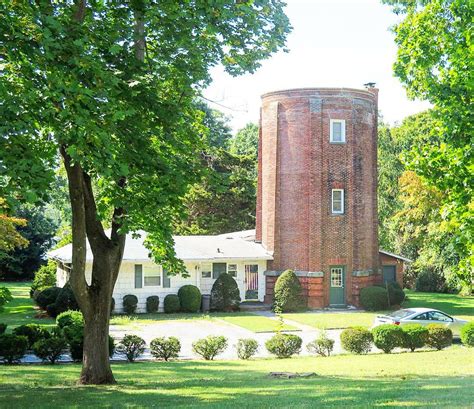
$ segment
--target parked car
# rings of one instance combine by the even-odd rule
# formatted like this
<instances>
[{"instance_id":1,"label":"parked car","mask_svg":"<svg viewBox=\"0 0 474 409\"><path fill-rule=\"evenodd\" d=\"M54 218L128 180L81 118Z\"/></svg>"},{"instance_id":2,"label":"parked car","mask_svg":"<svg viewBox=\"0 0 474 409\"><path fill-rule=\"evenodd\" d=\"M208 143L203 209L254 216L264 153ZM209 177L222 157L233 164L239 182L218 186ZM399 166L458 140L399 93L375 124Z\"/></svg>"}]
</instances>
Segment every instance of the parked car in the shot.
<instances>
[{"instance_id":1,"label":"parked car","mask_svg":"<svg viewBox=\"0 0 474 409\"><path fill-rule=\"evenodd\" d=\"M440 324L445 325L452 330L454 337L459 337L461 327L468 322L468 321L453 317L441 311L427 308L411 308L409 309L401 309L386 315L380 315L375 318L372 328L384 324L391 323L396 325L419 324L423 325L434 324Z\"/></svg>"}]
</instances>

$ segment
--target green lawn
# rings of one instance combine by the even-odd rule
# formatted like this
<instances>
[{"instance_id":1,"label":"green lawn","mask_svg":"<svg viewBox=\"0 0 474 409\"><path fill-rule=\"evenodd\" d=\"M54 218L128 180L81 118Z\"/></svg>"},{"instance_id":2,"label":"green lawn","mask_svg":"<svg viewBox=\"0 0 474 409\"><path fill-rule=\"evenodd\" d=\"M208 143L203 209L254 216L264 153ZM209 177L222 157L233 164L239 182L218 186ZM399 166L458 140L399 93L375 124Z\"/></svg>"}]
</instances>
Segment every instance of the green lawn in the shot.
<instances>
[{"instance_id":1,"label":"green lawn","mask_svg":"<svg viewBox=\"0 0 474 409\"><path fill-rule=\"evenodd\" d=\"M11 292L13 297L12 301L5 305L3 311L0 311L0 323L4 323L8 325L7 331L11 331L12 328L16 326L31 323L35 323L46 326L53 326L55 322L53 319L47 318L34 318L38 311L35 307L33 300L29 296L30 282L0 282L0 286L6 286Z\"/></svg>"},{"instance_id":2,"label":"green lawn","mask_svg":"<svg viewBox=\"0 0 474 409\"><path fill-rule=\"evenodd\" d=\"M474 297L464 297L453 294L425 293L405 290L408 298L403 304L403 308L418 307L427 307L441 310L449 314L463 319L474 320ZM345 328L352 326L363 326L367 327L371 326L376 315L386 313L384 312L355 312L318 312L290 313L284 314L285 318L291 320L317 328L334 329Z\"/></svg>"},{"instance_id":3,"label":"green lawn","mask_svg":"<svg viewBox=\"0 0 474 409\"><path fill-rule=\"evenodd\" d=\"M250 361L202 361L154 362L130 364L113 364L113 370L118 382L117 386L87 387L75 385L80 369L80 365L40 365L0 366L0 407L71 408L89 407L100 408L182 407L245 408L382 407L438 407L461 408L471 407L474 402L473 371L474 350L455 346L443 351L370 355L364 356L342 355L325 358L262 359ZM291 379L273 379L267 376L270 371L316 372L317 376L311 378Z\"/></svg>"}]
</instances>

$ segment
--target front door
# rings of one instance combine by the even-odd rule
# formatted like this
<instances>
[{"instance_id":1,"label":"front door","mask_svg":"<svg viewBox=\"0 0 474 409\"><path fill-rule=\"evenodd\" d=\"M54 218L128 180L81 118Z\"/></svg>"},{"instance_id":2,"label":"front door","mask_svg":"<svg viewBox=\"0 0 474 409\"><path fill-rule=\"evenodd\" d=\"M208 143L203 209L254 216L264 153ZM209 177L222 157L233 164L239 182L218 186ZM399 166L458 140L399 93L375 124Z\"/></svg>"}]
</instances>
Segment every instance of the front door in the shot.
<instances>
[{"instance_id":1,"label":"front door","mask_svg":"<svg viewBox=\"0 0 474 409\"><path fill-rule=\"evenodd\" d=\"M330 268L330 306L345 306L345 266L334 266Z\"/></svg>"},{"instance_id":2,"label":"front door","mask_svg":"<svg viewBox=\"0 0 474 409\"><path fill-rule=\"evenodd\" d=\"M392 283L396 281L396 266L394 265L386 265L384 266L383 267L383 282L384 284L388 283Z\"/></svg>"},{"instance_id":3,"label":"front door","mask_svg":"<svg viewBox=\"0 0 474 409\"><path fill-rule=\"evenodd\" d=\"M258 264L245 264L245 300L258 300Z\"/></svg>"}]
</instances>

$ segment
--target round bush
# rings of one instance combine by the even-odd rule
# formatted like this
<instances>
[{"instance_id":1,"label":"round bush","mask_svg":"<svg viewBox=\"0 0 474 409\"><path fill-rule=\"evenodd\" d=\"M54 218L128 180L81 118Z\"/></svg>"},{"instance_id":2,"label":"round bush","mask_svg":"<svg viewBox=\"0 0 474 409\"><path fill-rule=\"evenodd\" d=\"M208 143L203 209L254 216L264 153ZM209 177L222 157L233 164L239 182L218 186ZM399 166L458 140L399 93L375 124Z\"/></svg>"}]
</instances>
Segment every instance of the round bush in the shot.
<instances>
[{"instance_id":1,"label":"round bush","mask_svg":"<svg viewBox=\"0 0 474 409\"><path fill-rule=\"evenodd\" d=\"M211 290L210 310L215 311L235 311L239 310L241 301L240 294L237 283L231 275L227 273L222 273L215 281Z\"/></svg>"},{"instance_id":2,"label":"round bush","mask_svg":"<svg viewBox=\"0 0 474 409\"><path fill-rule=\"evenodd\" d=\"M164 301L164 312L167 313L176 313L180 311L180 302L179 297L175 294L169 294L165 296Z\"/></svg>"},{"instance_id":3,"label":"round bush","mask_svg":"<svg viewBox=\"0 0 474 409\"><path fill-rule=\"evenodd\" d=\"M179 353L181 349L181 345L179 339L175 337L168 337L170 338L163 337L159 337L152 340L150 344L150 349L151 353L154 357L158 359L162 359L166 361L173 358L177 358Z\"/></svg>"},{"instance_id":4,"label":"round bush","mask_svg":"<svg viewBox=\"0 0 474 409\"><path fill-rule=\"evenodd\" d=\"M322 332L318 338L311 342L307 346L307 350L311 353L317 354L321 356L330 356L333 350L335 342L333 339L328 338L326 332Z\"/></svg>"},{"instance_id":5,"label":"round bush","mask_svg":"<svg viewBox=\"0 0 474 409\"><path fill-rule=\"evenodd\" d=\"M258 349L258 342L254 339L239 339L236 346L237 350L237 354L239 359L246 360L250 359L251 357L255 355Z\"/></svg>"},{"instance_id":6,"label":"round bush","mask_svg":"<svg viewBox=\"0 0 474 409\"><path fill-rule=\"evenodd\" d=\"M194 313L200 310L201 304L201 293L198 287L191 285L184 285L178 290L178 295L180 302L181 307L181 311L186 312Z\"/></svg>"},{"instance_id":7,"label":"round bush","mask_svg":"<svg viewBox=\"0 0 474 409\"><path fill-rule=\"evenodd\" d=\"M4 334L5 333L7 328L7 324L1 323L0 324L0 335Z\"/></svg>"},{"instance_id":8,"label":"round bush","mask_svg":"<svg viewBox=\"0 0 474 409\"><path fill-rule=\"evenodd\" d=\"M30 296L32 297L35 291L46 289L44 288L55 286L56 282L56 277L57 265L54 260L48 260L47 264L40 267L38 271L35 274L31 287L30 292Z\"/></svg>"},{"instance_id":9,"label":"round bush","mask_svg":"<svg viewBox=\"0 0 474 409\"><path fill-rule=\"evenodd\" d=\"M402 327L404 335L403 343L403 347L409 349L413 352L416 348L422 348L426 343L428 335L428 329L420 324L410 324Z\"/></svg>"},{"instance_id":10,"label":"round bush","mask_svg":"<svg viewBox=\"0 0 474 409\"><path fill-rule=\"evenodd\" d=\"M372 334L374 343L376 347L382 350L386 353L390 353L394 348L403 346L404 334L402 329L400 326L392 324L383 324L372 329Z\"/></svg>"},{"instance_id":11,"label":"round bush","mask_svg":"<svg viewBox=\"0 0 474 409\"><path fill-rule=\"evenodd\" d=\"M371 286L360 289L360 303L364 309L371 311L384 310L388 308L388 293L386 289L382 287L378 286Z\"/></svg>"},{"instance_id":12,"label":"round bush","mask_svg":"<svg viewBox=\"0 0 474 409\"><path fill-rule=\"evenodd\" d=\"M474 321L473 321L466 324L461 328L460 335L461 341L464 345L472 347L474 347Z\"/></svg>"},{"instance_id":13,"label":"round bush","mask_svg":"<svg viewBox=\"0 0 474 409\"><path fill-rule=\"evenodd\" d=\"M44 328L37 324L24 324L13 329L12 333L17 336L25 336L28 341L27 348L31 348L33 344L39 340L51 337L50 336L50 333Z\"/></svg>"},{"instance_id":14,"label":"round bush","mask_svg":"<svg viewBox=\"0 0 474 409\"><path fill-rule=\"evenodd\" d=\"M139 356L143 354L146 345L145 340L138 336L134 335L125 335L121 342L119 344L117 351L125 355L128 361L131 362L135 361Z\"/></svg>"},{"instance_id":15,"label":"round bush","mask_svg":"<svg viewBox=\"0 0 474 409\"><path fill-rule=\"evenodd\" d=\"M213 360L215 356L224 351L227 347L227 339L222 336L213 336L211 335L207 337L196 341L192 345L193 351L197 354L201 356L206 360Z\"/></svg>"},{"instance_id":16,"label":"round bush","mask_svg":"<svg viewBox=\"0 0 474 409\"><path fill-rule=\"evenodd\" d=\"M444 292L446 289L446 281L443 274L431 269L427 269L429 270L424 270L419 273L416 279L415 286L416 291L423 292Z\"/></svg>"},{"instance_id":17,"label":"round bush","mask_svg":"<svg viewBox=\"0 0 474 409\"><path fill-rule=\"evenodd\" d=\"M0 336L0 359L6 363L11 364L19 361L25 354L28 347L28 340L26 336L19 336L12 334L4 334Z\"/></svg>"},{"instance_id":18,"label":"round bush","mask_svg":"<svg viewBox=\"0 0 474 409\"><path fill-rule=\"evenodd\" d=\"M123 297L123 308L126 314L134 314L136 311L138 302L138 298L134 295L128 294Z\"/></svg>"},{"instance_id":19,"label":"round bush","mask_svg":"<svg viewBox=\"0 0 474 409\"><path fill-rule=\"evenodd\" d=\"M147 313L155 313L158 311L159 305L159 297L157 296L148 296L146 300L146 309Z\"/></svg>"},{"instance_id":20,"label":"round bush","mask_svg":"<svg viewBox=\"0 0 474 409\"><path fill-rule=\"evenodd\" d=\"M36 298L36 302L39 307L44 310L46 310L47 306L55 303L56 300L62 288L53 286L45 289L38 294Z\"/></svg>"},{"instance_id":21,"label":"round bush","mask_svg":"<svg viewBox=\"0 0 474 409\"><path fill-rule=\"evenodd\" d=\"M372 333L365 328L361 327L351 327L353 328L348 328L342 331L340 337L342 347L347 351L352 353L359 354L364 354L368 353L371 349L373 340Z\"/></svg>"},{"instance_id":22,"label":"round bush","mask_svg":"<svg viewBox=\"0 0 474 409\"><path fill-rule=\"evenodd\" d=\"M275 284L273 310L277 312L293 312L302 310L306 308L306 301L302 294L302 288L298 278L293 270L285 270L278 278Z\"/></svg>"},{"instance_id":23,"label":"round bush","mask_svg":"<svg viewBox=\"0 0 474 409\"><path fill-rule=\"evenodd\" d=\"M79 311L74 310L71 310L63 312L57 316L56 321L58 327L62 329L69 326L74 325L82 326L84 325L84 321L82 313Z\"/></svg>"},{"instance_id":24,"label":"round bush","mask_svg":"<svg viewBox=\"0 0 474 409\"><path fill-rule=\"evenodd\" d=\"M390 305L401 305L402 303L405 299L405 294L403 290L400 285L396 282L392 282L394 283L389 283L387 287L388 289L388 293L390 301Z\"/></svg>"},{"instance_id":25,"label":"round bush","mask_svg":"<svg viewBox=\"0 0 474 409\"><path fill-rule=\"evenodd\" d=\"M448 328L443 325L437 324L430 324L426 327L428 330L428 334L426 344L430 347L440 350L449 346L452 344L453 336L452 331Z\"/></svg>"},{"instance_id":26,"label":"round bush","mask_svg":"<svg viewBox=\"0 0 474 409\"><path fill-rule=\"evenodd\" d=\"M277 334L265 342L265 347L271 354L275 355L279 358L290 358L292 355L300 353L302 344L302 340L299 336L292 334Z\"/></svg>"},{"instance_id":27,"label":"round bush","mask_svg":"<svg viewBox=\"0 0 474 409\"><path fill-rule=\"evenodd\" d=\"M66 284L61 290L58 295L54 304L55 304L54 317L66 311L71 310L79 310L79 307L71 287L70 284ZM49 315L49 310L48 313Z\"/></svg>"},{"instance_id":28,"label":"round bush","mask_svg":"<svg viewBox=\"0 0 474 409\"><path fill-rule=\"evenodd\" d=\"M60 336L52 336L52 337L41 339L34 343L32 348L35 355L44 361L48 360L53 365L60 357L63 353L67 346L67 342L65 338Z\"/></svg>"}]
</instances>

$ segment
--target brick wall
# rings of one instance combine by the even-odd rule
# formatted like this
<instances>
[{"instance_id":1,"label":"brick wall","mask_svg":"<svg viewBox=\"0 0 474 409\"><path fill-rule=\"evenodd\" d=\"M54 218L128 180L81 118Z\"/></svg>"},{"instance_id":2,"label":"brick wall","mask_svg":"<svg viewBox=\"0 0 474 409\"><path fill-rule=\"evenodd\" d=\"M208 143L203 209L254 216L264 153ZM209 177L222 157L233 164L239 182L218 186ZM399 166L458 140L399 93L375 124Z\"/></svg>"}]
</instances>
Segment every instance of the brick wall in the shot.
<instances>
[{"instance_id":1,"label":"brick wall","mask_svg":"<svg viewBox=\"0 0 474 409\"><path fill-rule=\"evenodd\" d=\"M262 96L256 235L267 249L274 252L274 259L268 268L281 271L289 268L302 271L324 272L324 276L313 283L319 289L309 293L310 304L324 306L329 304L329 269L331 265L344 265L346 269L346 303L353 304L358 303L358 288L371 281L352 276L353 271L366 271L377 272L379 267L377 204L377 90L327 89L301 89L269 93ZM333 144L329 142L330 119L344 119L346 123L346 144ZM340 188L345 190L345 214L333 215L330 208L331 189ZM307 289L313 286L302 282Z\"/></svg>"}]
</instances>

